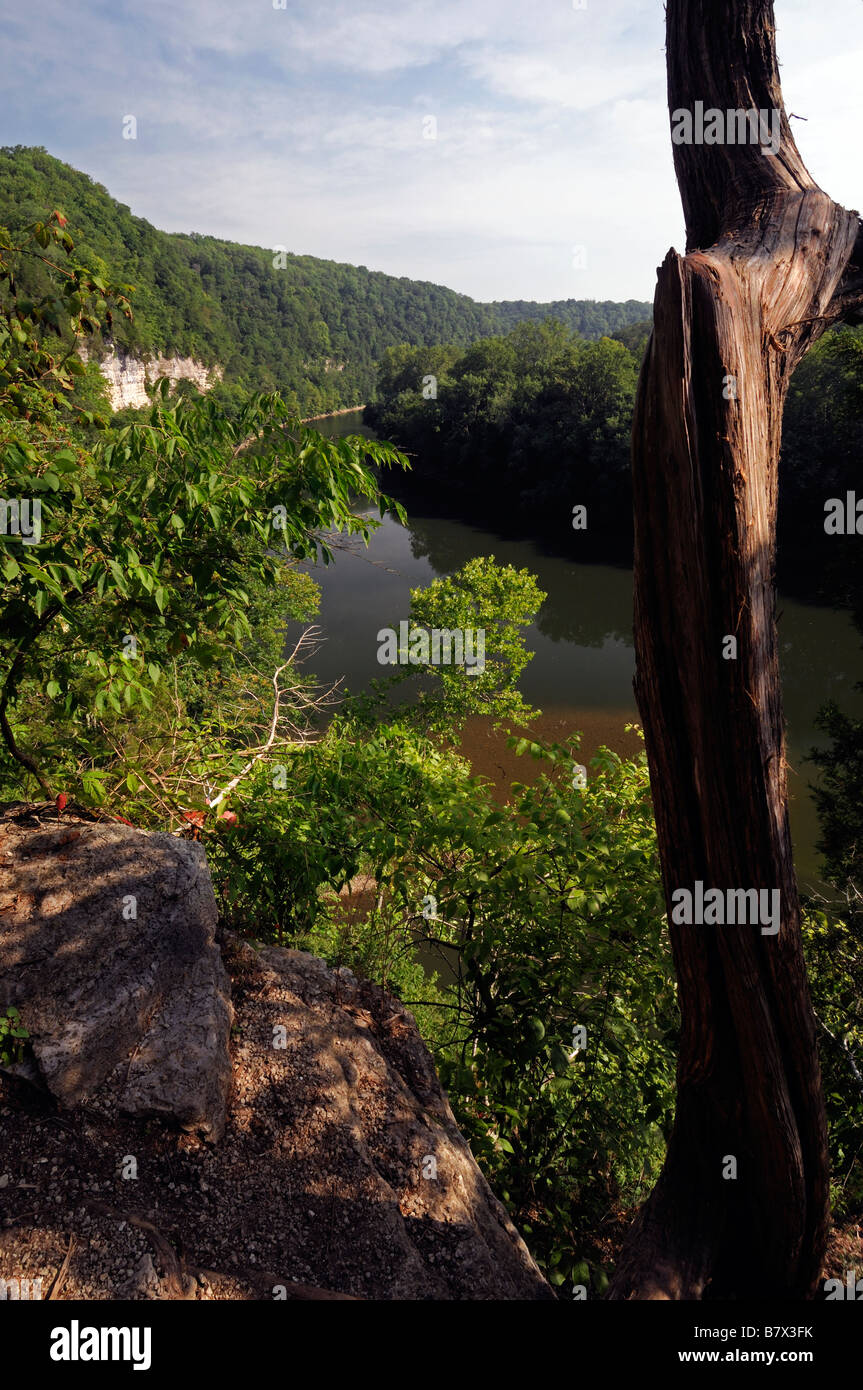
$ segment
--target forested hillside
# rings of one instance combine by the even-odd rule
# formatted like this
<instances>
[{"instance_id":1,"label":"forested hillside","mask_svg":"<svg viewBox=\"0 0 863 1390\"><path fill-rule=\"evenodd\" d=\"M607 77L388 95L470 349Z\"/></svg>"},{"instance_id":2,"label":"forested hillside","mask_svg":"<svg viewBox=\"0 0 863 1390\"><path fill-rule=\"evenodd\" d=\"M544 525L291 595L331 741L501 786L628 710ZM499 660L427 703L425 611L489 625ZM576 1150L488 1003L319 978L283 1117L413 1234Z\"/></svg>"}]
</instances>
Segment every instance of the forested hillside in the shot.
<instances>
[{"instance_id":1,"label":"forested hillside","mask_svg":"<svg viewBox=\"0 0 863 1390\"><path fill-rule=\"evenodd\" d=\"M366 408L366 423L412 456L412 473L399 487L433 485L464 510L480 518L514 516L542 536L571 536L574 506L587 508L578 554L629 561L632 553L630 439L638 373L650 328L649 322L632 324L594 343L582 340L559 323L550 320L540 325L523 323L507 334L482 339L465 348L397 346L381 357L374 402ZM791 381L783 427L779 521L779 574L787 591L849 605L863 618L863 586L854 535L831 535L812 519L829 497L843 497L854 486L863 433L863 329L844 326L829 332L813 347Z\"/></svg>"},{"instance_id":2,"label":"forested hillside","mask_svg":"<svg viewBox=\"0 0 863 1390\"><path fill-rule=\"evenodd\" d=\"M597 342L584 342L559 322L524 323L505 335L483 339L465 349L396 347L386 351L380 363L376 403L367 407L365 419L373 428L412 454L412 480L434 484L469 508L476 505L483 515L509 508L544 535L571 532L574 506L586 507L589 521L583 528L581 552L596 538L606 557L611 551L624 558L631 543L629 461L631 418L643 338L629 347L606 336Z\"/></svg>"},{"instance_id":3,"label":"forested hillside","mask_svg":"<svg viewBox=\"0 0 863 1390\"><path fill-rule=\"evenodd\" d=\"M497 320L497 332L508 332L523 322L541 323L550 319L560 322L582 337L593 339L615 334L631 325L642 325L651 318L652 307L649 303L633 300L623 302L607 301L584 301L568 299L541 303L523 300L495 302L488 306Z\"/></svg>"},{"instance_id":4,"label":"forested hillside","mask_svg":"<svg viewBox=\"0 0 863 1390\"><path fill-rule=\"evenodd\" d=\"M16 230L58 208L66 217L82 259L112 279L134 284L134 321L113 324L116 346L138 353L173 352L224 366L226 383L256 389L279 389L308 413L366 402L374 391L375 364L387 347L402 343L417 345L445 342L463 346L525 320L542 320L551 314L588 338L649 317L650 305L632 300L622 304L570 300L551 305L521 302L487 305L443 287L312 257L241 245L198 234L178 235L159 231L111 197L106 188L40 149L19 146L0 149L0 223Z\"/></svg>"}]
</instances>

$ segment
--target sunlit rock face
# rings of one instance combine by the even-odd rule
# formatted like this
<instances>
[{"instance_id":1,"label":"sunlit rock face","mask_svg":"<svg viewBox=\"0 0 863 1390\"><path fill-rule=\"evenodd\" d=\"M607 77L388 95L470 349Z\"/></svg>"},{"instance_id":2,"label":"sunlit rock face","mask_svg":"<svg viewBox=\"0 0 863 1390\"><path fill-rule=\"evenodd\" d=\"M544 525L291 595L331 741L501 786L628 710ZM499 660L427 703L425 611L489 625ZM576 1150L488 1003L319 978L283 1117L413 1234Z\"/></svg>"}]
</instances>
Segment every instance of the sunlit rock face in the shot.
<instances>
[{"instance_id":1,"label":"sunlit rock face","mask_svg":"<svg viewBox=\"0 0 863 1390\"><path fill-rule=\"evenodd\" d=\"M208 367L192 358L162 355L140 358L120 353L113 349L99 361L100 370L108 385L112 409L116 411L129 407L138 408L148 405L147 386L162 377L167 377L173 387L179 380L190 380L204 393L223 377L223 368L218 365ZM89 355L86 349L80 349L82 360L86 361Z\"/></svg>"}]
</instances>

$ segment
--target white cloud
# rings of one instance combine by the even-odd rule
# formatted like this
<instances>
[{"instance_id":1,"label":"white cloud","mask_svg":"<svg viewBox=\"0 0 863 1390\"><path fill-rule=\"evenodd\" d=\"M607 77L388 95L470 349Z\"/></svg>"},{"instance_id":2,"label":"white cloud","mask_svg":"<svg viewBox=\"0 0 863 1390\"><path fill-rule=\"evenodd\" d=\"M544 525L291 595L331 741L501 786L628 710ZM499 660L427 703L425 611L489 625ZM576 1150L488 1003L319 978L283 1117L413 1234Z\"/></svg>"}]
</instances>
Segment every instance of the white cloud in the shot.
<instances>
[{"instance_id":1,"label":"white cloud","mask_svg":"<svg viewBox=\"0 0 863 1390\"><path fill-rule=\"evenodd\" d=\"M583 11L562 0L411 0L304 0L274 11L271 0L119 0L109 10L95 0L80 0L73 10L58 0L45 0L20 20L13 0L0 0L9 9L0 99L5 98L7 140L38 143L90 173L139 214L170 230L198 230L257 244L276 245L444 283L483 298L652 297L655 269L671 243L682 243L682 220L673 175L665 98L662 0L591 0ZM792 124L813 174L832 195L852 206L863 200L855 153L863 127L863 7L854 0L777 0L779 41L787 108L810 119ZM121 141L120 121L129 112L139 117L139 141ZM574 243L587 246L587 267L576 271L571 264ZM425 115L437 120L437 140L422 139Z\"/></svg>"}]
</instances>

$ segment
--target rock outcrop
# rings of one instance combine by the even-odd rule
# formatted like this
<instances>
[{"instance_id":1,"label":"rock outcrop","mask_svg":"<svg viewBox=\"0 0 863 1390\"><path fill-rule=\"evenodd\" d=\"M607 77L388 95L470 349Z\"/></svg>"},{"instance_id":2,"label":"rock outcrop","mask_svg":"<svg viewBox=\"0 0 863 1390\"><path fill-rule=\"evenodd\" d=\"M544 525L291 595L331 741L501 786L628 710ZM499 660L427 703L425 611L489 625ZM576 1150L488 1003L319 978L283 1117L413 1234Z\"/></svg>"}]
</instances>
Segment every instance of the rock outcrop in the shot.
<instances>
[{"instance_id":1,"label":"rock outcrop","mask_svg":"<svg viewBox=\"0 0 863 1390\"><path fill-rule=\"evenodd\" d=\"M216 908L200 846L165 835L147 835L115 823L62 820L17 807L0 815L0 1003L15 1002L33 1038L33 1063L63 1108L15 1074L0 1074L0 1278L41 1279L46 1290L62 1265L65 1297L224 1299L551 1299L555 1297L481 1174L457 1125L411 1013L381 989L304 953L280 948L254 949L226 931L211 937ZM229 1012L221 964L230 976L235 1023L230 1042L231 1085L223 1130L219 1123ZM191 1116L185 1080L189 1067L199 1075L197 1116ZM137 919L124 919L121 902L131 896L137 902Z\"/></svg>"},{"instance_id":2,"label":"rock outcrop","mask_svg":"<svg viewBox=\"0 0 863 1390\"><path fill-rule=\"evenodd\" d=\"M108 386L112 409L116 411L128 407L140 408L148 405L147 386L162 377L167 377L173 386L180 380L191 380L203 393L223 378L223 368L218 365L208 367L192 358L160 355L143 358L117 352L113 348L110 353L99 360L99 368ZM86 349L79 349L79 354L85 362L88 356Z\"/></svg>"},{"instance_id":3,"label":"rock outcrop","mask_svg":"<svg viewBox=\"0 0 863 1390\"><path fill-rule=\"evenodd\" d=\"M90 822L51 811L40 816L20 805L0 811L0 1010L13 1003L25 1016L37 1075L63 1106L72 1108L98 1093L128 1114L164 1116L216 1139L223 1133L231 1070L228 1043L232 1015L229 984L214 937L217 913L207 864L201 845L166 834L145 834L119 822Z\"/></svg>"}]
</instances>

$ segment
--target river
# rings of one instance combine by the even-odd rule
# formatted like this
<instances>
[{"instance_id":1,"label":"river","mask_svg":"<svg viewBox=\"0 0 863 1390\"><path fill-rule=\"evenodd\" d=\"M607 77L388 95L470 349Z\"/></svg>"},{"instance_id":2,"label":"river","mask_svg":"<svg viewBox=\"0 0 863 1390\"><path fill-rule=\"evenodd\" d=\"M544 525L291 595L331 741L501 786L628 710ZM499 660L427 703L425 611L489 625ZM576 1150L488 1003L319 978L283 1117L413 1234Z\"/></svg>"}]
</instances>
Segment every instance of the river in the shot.
<instances>
[{"instance_id":1,"label":"river","mask_svg":"<svg viewBox=\"0 0 863 1390\"><path fill-rule=\"evenodd\" d=\"M319 622L325 640L308 667L326 684L341 679L344 688L357 691L388 672L377 662L377 631L408 616L410 590L456 570L474 555L493 555L498 562L529 569L548 595L525 641L533 655L520 684L526 700L543 712L531 727L544 737L559 739L581 730L584 763L602 743L625 755L639 746L635 735L625 733L625 725L638 717L633 695L632 574L630 569L578 562L573 556L549 552L537 539L483 530L427 503L411 505L407 529L387 518L366 547L354 539L338 552L335 565L312 570L322 589ZM817 818L808 784L816 778L816 767L804 760L812 745L820 741L814 722L819 707L830 697L849 713L863 718L863 696L853 686L863 679L862 640L847 612L780 597L778 605L781 668L787 731L792 832L800 886L818 885ZM531 760L516 759L486 721L476 718L466 728L463 744L476 772L493 779L503 795L511 780L529 780ZM361 411L315 422L315 427L331 436L361 432Z\"/></svg>"}]
</instances>

